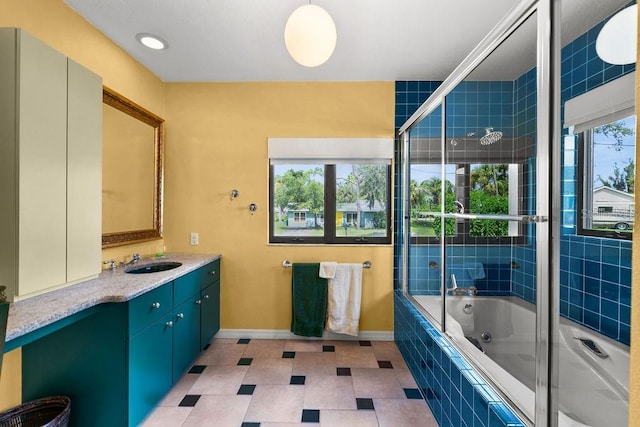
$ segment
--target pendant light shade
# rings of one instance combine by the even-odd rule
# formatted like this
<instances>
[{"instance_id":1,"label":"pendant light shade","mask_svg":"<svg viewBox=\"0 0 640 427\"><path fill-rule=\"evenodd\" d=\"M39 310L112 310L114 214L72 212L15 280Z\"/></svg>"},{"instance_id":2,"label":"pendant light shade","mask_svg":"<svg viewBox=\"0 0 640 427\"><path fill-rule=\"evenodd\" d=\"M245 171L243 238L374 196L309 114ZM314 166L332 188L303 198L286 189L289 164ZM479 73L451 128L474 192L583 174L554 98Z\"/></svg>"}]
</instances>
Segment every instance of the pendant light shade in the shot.
<instances>
[{"instance_id":1,"label":"pendant light shade","mask_svg":"<svg viewBox=\"0 0 640 427\"><path fill-rule=\"evenodd\" d=\"M599 57L604 61L611 64L620 65L635 63L637 54L637 5L632 5L619 12L610 19L603 27L596 40L596 51Z\"/></svg>"},{"instance_id":2,"label":"pendant light shade","mask_svg":"<svg viewBox=\"0 0 640 427\"><path fill-rule=\"evenodd\" d=\"M337 34L335 24L330 15L321 7L309 4L298 8L291 14L286 23L284 35L286 47L291 57L298 63L307 67L315 67L320 65L327 61L331 56L335 48L337 39Z\"/></svg>"}]
</instances>

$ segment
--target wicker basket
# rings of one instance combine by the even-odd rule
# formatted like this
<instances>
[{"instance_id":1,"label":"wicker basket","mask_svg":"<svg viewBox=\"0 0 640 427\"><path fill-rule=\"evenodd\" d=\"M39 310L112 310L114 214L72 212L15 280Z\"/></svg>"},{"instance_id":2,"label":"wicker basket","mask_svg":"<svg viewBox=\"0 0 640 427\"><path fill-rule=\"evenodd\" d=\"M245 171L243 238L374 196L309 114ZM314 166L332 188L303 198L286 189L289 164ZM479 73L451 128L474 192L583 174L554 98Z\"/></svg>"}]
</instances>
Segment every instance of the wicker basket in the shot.
<instances>
[{"instance_id":1,"label":"wicker basket","mask_svg":"<svg viewBox=\"0 0 640 427\"><path fill-rule=\"evenodd\" d=\"M65 396L52 396L31 401L15 407L7 411L0 414L0 427L64 427L68 424L70 413L70 399Z\"/></svg>"}]
</instances>

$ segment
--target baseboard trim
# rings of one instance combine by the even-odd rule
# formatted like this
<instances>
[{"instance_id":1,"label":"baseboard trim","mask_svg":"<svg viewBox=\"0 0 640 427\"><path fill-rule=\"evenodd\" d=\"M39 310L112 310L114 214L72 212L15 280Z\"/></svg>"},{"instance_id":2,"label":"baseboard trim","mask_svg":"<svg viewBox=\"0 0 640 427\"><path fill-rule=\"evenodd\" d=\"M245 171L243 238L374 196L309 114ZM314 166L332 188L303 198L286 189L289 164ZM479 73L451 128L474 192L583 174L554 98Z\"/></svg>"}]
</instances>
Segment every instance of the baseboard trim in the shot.
<instances>
[{"instance_id":1,"label":"baseboard trim","mask_svg":"<svg viewBox=\"0 0 640 427\"><path fill-rule=\"evenodd\" d=\"M355 341L359 340L380 341L394 341L394 335L393 331L361 331L357 337L324 331L323 337L305 337L294 334L288 330L243 329L220 329L215 338L231 338L268 339L280 339L337 340L350 340Z\"/></svg>"}]
</instances>

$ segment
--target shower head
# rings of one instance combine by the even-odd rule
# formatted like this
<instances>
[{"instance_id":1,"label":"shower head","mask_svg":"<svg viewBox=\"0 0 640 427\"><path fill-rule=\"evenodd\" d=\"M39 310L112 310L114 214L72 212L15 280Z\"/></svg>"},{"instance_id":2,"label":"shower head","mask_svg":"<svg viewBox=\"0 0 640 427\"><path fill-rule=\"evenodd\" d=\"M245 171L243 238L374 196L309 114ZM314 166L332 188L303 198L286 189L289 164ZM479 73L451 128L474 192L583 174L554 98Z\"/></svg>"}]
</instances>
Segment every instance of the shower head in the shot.
<instances>
[{"instance_id":1,"label":"shower head","mask_svg":"<svg viewBox=\"0 0 640 427\"><path fill-rule=\"evenodd\" d=\"M480 137L480 145L489 145L499 141L502 138L503 134L501 131L494 131L492 127L487 127L482 130L475 131L469 132L465 135L468 137L476 137L480 132L484 131L486 133Z\"/></svg>"},{"instance_id":2,"label":"shower head","mask_svg":"<svg viewBox=\"0 0 640 427\"><path fill-rule=\"evenodd\" d=\"M493 128L485 128L486 134L480 138L480 144L483 145L490 145L494 143L499 141L502 138L503 134L501 131L494 131Z\"/></svg>"}]
</instances>

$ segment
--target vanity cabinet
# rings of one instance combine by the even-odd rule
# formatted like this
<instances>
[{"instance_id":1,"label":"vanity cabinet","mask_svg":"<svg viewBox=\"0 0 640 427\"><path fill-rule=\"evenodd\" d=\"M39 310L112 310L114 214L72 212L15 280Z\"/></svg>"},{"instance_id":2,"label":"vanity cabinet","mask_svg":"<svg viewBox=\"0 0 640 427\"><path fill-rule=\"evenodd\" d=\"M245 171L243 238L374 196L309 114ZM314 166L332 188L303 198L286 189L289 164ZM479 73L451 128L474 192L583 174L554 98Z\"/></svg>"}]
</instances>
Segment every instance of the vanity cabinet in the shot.
<instances>
[{"instance_id":1,"label":"vanity cabinet","mask_svg":"<svg viewBox=\"0 0 640 427\"><path fill-rule=\"evenodd\" d=\"M106 427L139 425L194 362L202 348L202 337L207 336L207 344L219 328L219 305L220 261L216 260L124 303L108 303L91 307L62 320L64 326L22 346L23 402L46 396L61 394L69 396L72 402L70 427L79 426Z\"/></svg>"},{"instance_id":2,"label":"vanity cabinet","mask_svg":"<svg viewBox=\"0 0 640 427\"><path fill-rule=\"evenodd\" d=\"M4 195L0 208L0 284L7 286L8 298L30 296L51 288L99 275L101 266L101 151L102 117L102 82L100 77L21 30L13 28L0 28L0 156L0 194Z\"/></svg>"},{"instance_id":3,"label":"vanity cabinet","mask_svg":"<svg viewBox=\"0 0 640 427\"><path fill-rule=\"evenodd\" d=\"M135 426L148 414L167 392L191 366L203 347L201 340L203 336L208 337L207 344L219 329L219 280L220 264L217 260L136 298L128 303L129 329L129 426ZM209 278L215 278L214 285ZM213 294L217 288L217 296Z\"/></svg>"}]
</instances>

